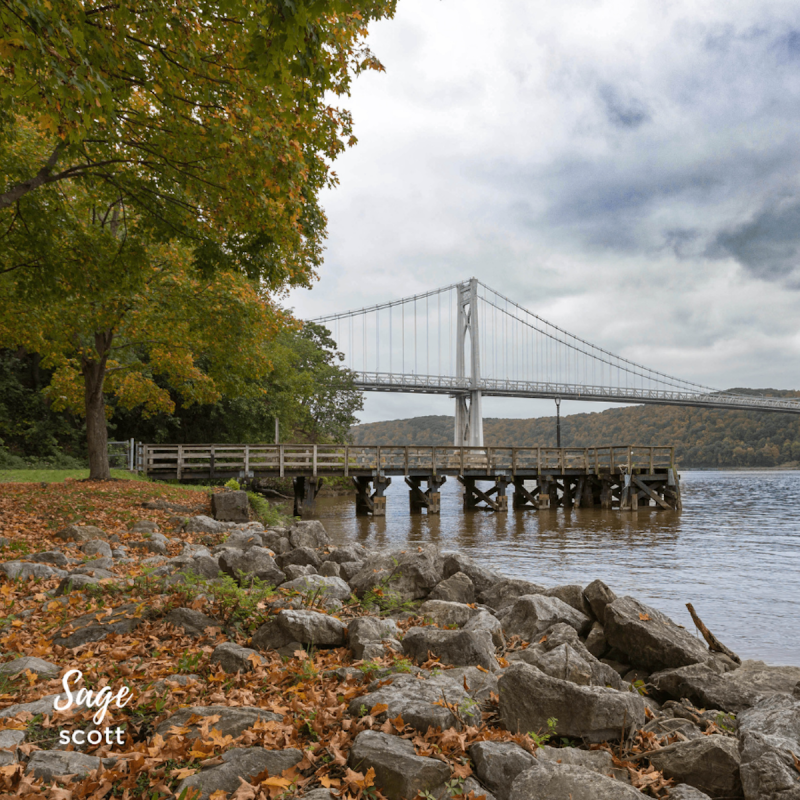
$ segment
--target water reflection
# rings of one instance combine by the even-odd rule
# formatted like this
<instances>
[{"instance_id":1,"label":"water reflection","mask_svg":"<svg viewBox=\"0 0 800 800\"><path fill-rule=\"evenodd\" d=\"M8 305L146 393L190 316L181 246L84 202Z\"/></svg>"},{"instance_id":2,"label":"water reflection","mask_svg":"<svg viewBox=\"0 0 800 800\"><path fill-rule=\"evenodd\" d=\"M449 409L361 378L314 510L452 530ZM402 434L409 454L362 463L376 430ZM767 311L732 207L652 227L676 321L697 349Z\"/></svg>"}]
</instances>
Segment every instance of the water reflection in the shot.
<instances>
[{"instance_id":1,"label":"water reflection","mask_svg":"<svg viewBox=\"0 0 800 800\"><path fill-rule=\"evenodd\" d=\"M337 544L355 540L373 549L433 543L445 550L459 550L506 574L550 585L589 582L599 576L619 594L630 594L653 604L693 631L685 603L691 601L712 631L743 657L760 658L773 663L800 664L800 642L795 634L800 620L800 526L796 520L800 506L800 472L688 472L683 474L683 514L649 509L623 513L599 509L512 511L506 514L462 511L460 485L451 480L442 487L442 514L410 516L407 489L397 481L387 490L387 518L356 518L354 501L348 497L319 500L318 515Z\"/></svg>"}]
</instances>

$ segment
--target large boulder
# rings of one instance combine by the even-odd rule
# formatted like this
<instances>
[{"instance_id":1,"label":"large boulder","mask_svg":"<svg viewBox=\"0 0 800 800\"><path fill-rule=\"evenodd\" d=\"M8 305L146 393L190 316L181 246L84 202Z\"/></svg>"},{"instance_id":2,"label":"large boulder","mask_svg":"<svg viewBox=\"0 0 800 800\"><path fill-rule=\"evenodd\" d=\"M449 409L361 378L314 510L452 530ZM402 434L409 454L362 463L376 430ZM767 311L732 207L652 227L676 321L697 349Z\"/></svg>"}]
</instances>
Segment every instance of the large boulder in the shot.
<instances>
[{"instance_id":1,"label":"large boulder","mask_svg":"<svg viewBox=\"0 0 800 800\"><path fill-rule=\"evenodd\" d=\"M510 661L520 661L536 667L547 675L574 683L579 685L609 687L620 690L625 688L619 674L610 667L591 656L586 650L580 651L569 643L563 643L548 649L545 645L534 645L512 654Z\"/></svg>"},{"instance_id":2,"label":"large boulder","mask_svg":"<svg viewBox=\"0 0 800 800\"><path fill-rule=\"evenodd\" d=\"M204 636L209 628L212 636L220 632L221 623L197 610L186 608L175 608L165 616L164 621L182 629L188 634L195 637Z\"/></svg>"},{"instance_id":3,"label":"large boulder","mask_svg":"<svg viewBox=\"0 0 800 800\"><path fill-rule=\"evenodd\" d=\"M485 631L489 632L496 647L502 647L506 644L501 621L487 611L479 609L477 613L467 621L463 628L466 631Z\"/></svg>"},{"instance_id":4,"label":"large boulder","mask_svg":"<svg viewBox=\"0 0 800 800\"><path fill-rule=\"evenodd\" d=\"M249 518L249 502L246 491L226 491L213 494L211 498L211 506L214 519L218 521L240 523L248 522Z\"/></svg>"},{"instance_id":5,"label":"large boulder","mask_svg":"<svg viewBox=\"0 0 800 800\"><path fill-rule=\"evenodd\" d=\"M460 553L443 553L442 569L444 578L448 578L459 572L468 576L474 585L476 592L480 595L502 579L501 575L476 564L472 558Z\"/></svg>"},{"instance_id":6,"label":"large boulder","mask_svg":"<svg viewBox=\"0 0 800 800\"><path fill-rule=\"evenodd\" d=\"M255 578L274 586L285 582L285 575L278 566L270 551L262 547L254 546L245 551L237 549L228 549L220 553L218 557L219 570L237 580L241 584L246 585Z\"/></svg>"},{"instance_id":7,"label":"large boulder","mask_svg":"<svg viewBox=\"0 0 800 800\"><path fill-rule=\"evenodd\" d=\"M164 738L170 736L173 729L180 731L188 727L188 732L180 734L192 739L200 736L202 724L210 717L216 718L209 725L209 731L215 729L225 736L237 737L259 720L280 722L283 718L279 715L260 708L245 706L238 707L220 706L193 706L180 709L162 722L156 727L155 732Z\"/></svg>"},{"instance_id":8,"label":"large boulder","mask_svg":"<svg viewBox=\"0 0 800 800\"><path fill-rule=\"evenodd\" d=\"M188 533L220 534L229 529L228 524L214 519L205 515L197 515L189 519L183 526L183 530Z\"/></svg>"},{"instance_id":9,"label":"large boulder","mask_svg":"<svg viewBox=\"0 0 800 800\"><path fill-rule=\"evenodd\" d=\"M367 556L367 552L363 545L357 544L351 544L346 546L335 548L325 557L325 561L331 561L340 564L351 562L363 562Z\"/></svg>"},{"instance_id":10,"label":"large boulder","mask_svg":"<svg viewBox=\"0 0 800 800\"><path fill-rule=\"evenodd\" d=\"M644 701L637 693L623 692L604 687L582 686L547 675L535 667L518 662L511 665L499 678L500 718L507 729L513 732L544 732L548 730L548 720L555 718L557 722L554 731L557 735L582 738L590 742L610 741L641 727L645 721Z\"/></svg>"},{"instance_id":11,"label":"large boulder","mask_svg":"<svg viewBox=\"0 0 800 800\"><path fill-rule=\"evenodd\" d=\"M13 676L28 671L37 675L41 678L47 680L59 677L62 669L57 665L39 658L26 656L17 658L5 663L0 664L0 675L7 676Z\"/></svg>"},{"instance_id":12,"label":"large boulder","mask_svg":"<svg viewBox=\"0 0 800 800\"><path fill-rule=\"evenodd\" d=\"M721 660L713 659L706 662L658 672L650 676L649 682L658 694L675 699L688 699L698 707L713 708L732 713L738 713L755 705L760 699L780 693L789 694L800 681L800 667L786 666L771 666L759 661L745 660L738 669L729 670Z\"/></svg>"},{"instance_id":13,"label":"large boulder","mask_svg":"<svg viewBox=\"0 0 800 800\"><path fill-rule=\"evenodd\" d=\"M260 532L252 530L232 530L222 545L215 548L215 553L218 549L221 553L225 549L233 549L246 550L252 547L263 547L264 543L263 538Z\"/></svg>"},{"instance_id":14,"label":"large boulder","mask_svg":"<svg viewBox=\"0 0 800 800\"><path fill-rule=\"evenodd\" d=\"M436 600L448 601L457 603L468 604L475 602L475 588L470 578L464 573L458 572L438 583L429 594L429 599Z\"/></svg>"},{"instance_id":15,"label":"large boulder","mask_svg":"<svg viewBox=\"0 0 800 800\"><path fill-rule=\"evenodd\" d=\"M314 567L315 572L322 564L320 557L314 549L302 546L293 548L287 552L280 554L276 557L276 563L283 569L291 565Z\"/></svg>"},{"instance_id":16,"label":"large boulder","mask_svg":"<svg viewBox=\"0 0 800 800\"><path fill-rule=\"evenodd\" d=\"M441 563L437 548L432 545L424 545L417 549L398 550L373 555L366 559L360 570L348 582L360 598L374 588L381 588L385 596L393 597L402 602L426 598L430 592L443 578Z\"/></svg>"},{"instance_id":17,"label":"large boulder","mask_svg":"<svg viewBox=\"0 0 800 800\"><path fill-rule=\"evenodd\" d=\"M479 592L479 600L483 603L496 611L500 611L513 605L520 596L540 594L547 590L544 586L520 579L500 579L487 588Z\"/></svg>"},{"instance_id":18,"label":"large boulder","mask_svg":"<svg viewBox=\"0 0 800 800\"><path fill-rule=\"evenodd\" d=\"M577 611L591 619L594 617L592 609L585 597L583 587L577 584L570 584L566 585L562 585L547 589L543 594L549 597L555 597L573 608Z\"/></svg>"},{"instance_id":19,"label":"large boulder","mask_svg":"<svg viewBox=\"0 0 800 800\"><path fill-rule=\"evenodd\" d=\"M375 770L375 786L390 800L407 800L417 797L419 793L429 792L435 796L444 790L444 785L450 776L450 768L444 763L436 759L416 755L414 745L406 739L375 731L362 731L355 739L350 753L349 766L354 770L365 773L371 768Z\"/></svg>"},{"instance_id":20,"label":"large boulder","mask_svg":"<svg viewBox=\"0 0 800 800\"><path fill-rule=\"evenodd\" d=\"M678 783L688 784L716 799L738 798L743 796L742 785L739 772L740 758L736 740L722 735L707 735L685 742L677 742L650 753L650 763L667 777L673 779Z\"/></svg>"},{"instance_id":21,"label":"large boulder","mask_svg":"<svg viewBox=\"0 0 800 800\"><path fill-rule=\"evenodd\" d=\"M397 639L400 634L400 630L394 620L385 620L374 617L361 617L350 621L348 628L348 643L355 659L362 659L368 645L379 643L386 639Z\"/></svg>"},{"instance_id":22,"label":"large boulder","mask_svg":"<svg viewBox=\"0 0 800 800\"><path fill-rule=\"evenodd\" d=\"M583 591L584 597L586 601L589 605L595 618L599 621L601 625L605 623L605 610L608 605L617 599L616 594L602 581L598 579L589 584Z\"/></svg>"},{"instance_id":23,"label":"large boulder","mask_svg":"<svg viewBox=\"0 0 800 800\"><path fill-rule=\"evenodd\" d=\"M411 674L396 674L370 684L367 693L351 700L348 709L350 715L358 717L370 713L376 708L375 717L379 719L401 716L405 723L423 733L429 728L460 728L463 721L469 725L480 721L479 701L493 686L475 667L464 671L449 671L423 679Z\"/></svg>"},{"instance_id":24,"label":"large boulder","mask_svg":"<svg viewBox=\"0 0 800 800\"><path fill-rule=\"evenodd\" d=\"M26 767L26 772L33 775L33 777L49 782L54 780L57 776L68 775L74 775L79 779L98 769L102 763L99 757L87 755L79 752L58 750L41 750L33 753Z\"/></svg>"},{"instance_id":25,"label":"large boulder","mask_svg":"<svg viewBox=\"0 0 800 800\"><path fill-rule=\"evenodd\" d=\"M63 569L67 567L69 561L63 553L57 550L46 551L35 554L30 557L32 561L39 563L43 563Z\"/></svg>"},{"instance_id":26,"label":"large boulder","mask_svg":"<svg viewBox=\"0 0 800 800\"><path fill-rule=\"evenodd\" d=\"M80 548L84 555L90 556L110 558L112 557L112 549L109 543L102 539L93 539L83 543Z\"/></svg>"},{"instance_id":27,"label":"large boulder","mask_svg":"<svg viewBox=\"0 0 800 800\"><path fill-rule=\"evenodd\" d=\"M516 635L524 640L535 642L552 626L559 623L564 623L572 627L578 632L588 632L592 622L587 616L568 605L560 599L539 594L520 596L505 614L501 615L501 621L506 635Z\"/></svg>"},{"instance_id":28,"label":"large boulder","mask_svg":"<svg viewBox=\"0 0 800 800\"><path fill-rule=\"evenodd\" d=\"M444 630L433 627L417 627L408 629L402 642L403 650L416 663L423 664L432 654L443 664L458 666L479 666L492 671L498 670L498 663L494 654L494 645L491 634L487 631Z\"/></svg>"},{"instance_id":29,"label":"large boulder","mask_svg":"<svg viewBox=\"0 0 800 800\"><path fill-rule=\"evenodd\" d=\"M609 645L623 653L631 665L650 672L708 661L712 657L708 650L701 642L662 613L628 596L615 600L605 607L604 622L604 634Z\"/></svg>"},{"instance_id":30,"label":"large boulder","mask_svg":"<svg viewBox=\"0 0 800 800\"><path fill-rule=\"evenodd\" d=\"M217 792L223 792L224 798L240 787L241 780L248 781L268 769L269 777L279 777L282 773L296 765L303 757L301 751L293 748L282 750L269 750L258 747L253 748L232 748L223 753L221 757L223 763L203 770L181 781L175 791L175 797L183 797L182 793L191 788L199 790L199 794L192 795L194 800L207 800Z\"/></svg>"},{"instance_id":31,"label":"large boulder","mask_svg":"<svg viewBox=\"0 0 800 800\"><path fill-rule=\"evenodd\" d=\"M509 800L582 800L643 800L643 794L631 786L582 766L544 761L520 774L512 785Z\"/></svg>"},{"instance_id":32,"label":"large boulder","mask_svg":"<svg viewBox=\"0 0 800 800\"><path fill-rule=\"evenodd\" d=\"M93 612L77 618L58 630L52 640L53 644L69 648L75 648L88 643L104 640L110 633L121 634L126 634L131 632L143 622L140 606L132 602L108 611L111 613Z\"/></svg>"},{"instance_id":33,"label":"large boulder","mask_svg":"<svg viewBox=\"0 0 800 800\"><path fill-rule=\"evenodd\" d=\"M322 524L316 520L294 522L290 529L288 537L292 547L305 547L315 549L322 548L330 545L330 539Z\"/></svg>"},{"instance_id":34,"label":"large boulder","mask_svg":"<svg viewBox=\"0 0 800 800\"><path fill-rule=\"evenodd\" d=\"M281 590L299 592L303 594L312 594L325 599L348 600L351 595L351 589L345 581L338 577L329 577L316 574L310 574L284 583L280 586Z\"/></svg>"},{"instance_id":35,"label":"large boulder","mask_svg":"<svg viewBox=\"0 0 800 800\"><path fill-rule=\"evenodd\" d=\"M56 577L63 578L68 575L65 571L45 563L34 563L15 560L0 564L0 572L6 575L9 579L16 580L27 580L31 578L43 580Z\"/></svg>"},{"instance_id":36,"label":"large boulder","mask_svg":"<svg viewBox=\"0 0 800 800\"><path fill-rule=\"evenodd\" d=\"M65 541L72 542L86 542L95 539L102 539L107 537L106 533L100 529L94 526L86 525L71 524L61 529L55 534L55 538Z\"/></svg>"},{"instance_id":37,"label":"large boulder","mask_svg":"<svg viewBox=\"0 0 800 800\"><path fill-rule=\"evenodd\" d=\"M314 611L306 610L283 609L258 629L252 639L252 644L260 650L278 649L292 642L321 647L339 647L345 643L347 627L338 618Z\"/></svg>"},{"instance_id":38,"label":"large boulder","mask_svg":"<svg viewBox=\"0 0 800 800\"><path fill-rule=\"evenodd\" d=\"M494 794L498 800L508 800L511 790L511 786L518 775L537 764L537 758L515 743L486 740L473 743L469 748L469 754L475 765L475 771L480 779Z\"/></svg>"},{"instance_id":39,"label":"large boulder","mask_svg":"<svg viewBox=\"0 0 800 800\"><path fill-rule=\"evenodd\" d=\"M429 620L442 627L448 627L453 626L462 627L475 616L482 612L463 603L435 599L429 599L420 606L417 613L425 620Z\"/></svg>"},{"instance_id":40,"label":"large boulder","mask_svg":"<svg viewBox=\"0 0 800 800\"><path fill-rule=\"evenodd\" d=\"M741 762L740 771L745 800L800 800L800 771L797 760L800 756L800 689L793 696L777 694L764 699L738 716L737 724Z\"/></svg>"},{"instance_id":41,"label":"large boulder","mask_svg":"<svg viewBox=\"0 0 800 800\"><path fill-rule=\"evenodd\" d=\"M255 650L230 642L226 642L217 646L213 651L210 661L212 665L219 664L226 673L249 672L264 664L264 658Z\"/></svg>"}]
</instances>

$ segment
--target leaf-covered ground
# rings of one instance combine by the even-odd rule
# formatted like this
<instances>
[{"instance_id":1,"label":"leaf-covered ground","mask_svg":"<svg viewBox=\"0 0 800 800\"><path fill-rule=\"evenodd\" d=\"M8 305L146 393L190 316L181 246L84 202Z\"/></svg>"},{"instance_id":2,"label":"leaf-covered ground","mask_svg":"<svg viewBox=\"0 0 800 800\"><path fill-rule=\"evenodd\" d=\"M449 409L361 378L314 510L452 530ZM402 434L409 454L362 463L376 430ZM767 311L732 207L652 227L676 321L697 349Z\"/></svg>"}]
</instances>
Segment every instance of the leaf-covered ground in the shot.
<instances>
[{"instance_id":1,"label":"leaf-covered ground","mask_svg":"<svg viewBox=\"0 0 800 800\"><path fill-rule=\"evenodd\" d=\"M409 663L398 655L367 663L353 661L348 648L297 652L287 659L270 650L250 672L229 674L209 662L215 646L225 640L247 645L250 634L288 599L279 592L226 589L217 591L191 584L166 590L137 563L116 566L120 581L89 593L76 591L57 599L48 594L59 581L0 582L0 661L6 662L23 655L39 657L66 669L81 669L86 689L128 686L134 691L130 704L119 710L112 704L103 726L125 728L125 744L88 746L84 753L118 757L117 765L84 778L48 787L25 773L20 765L0 766L0 800L22 797L60 800L169 797L181 779L218 762L222 753L233 747L299 748L304 760L283 775L262 774L233 794L237 800L300 796L314 788L327 787L345 799L380 798L371 770L364 774L348 768L347 757L355 735L368 728L410 738L418 754L443 760L451 767L453 798L471 772L467 747L481 738L515 741L533 753L537 744L528 736L510 734L497 724L496 696L484 707L481 724L419 734L398 718L385 720L384 708L374 707L355 719L346 712L351 699L365 693L368 680L343 679L333 671L343 666L355 666L366 679L382 676L382 670L409 670ZM0 535L12 540L0 556L0 561L58 547L73 556L79 549L54 538L56 531L73 522L95 525L124 542L138 536L126 533L133 522L149 518L170 535L176 523L173 511L142 508L142 502L160 499L209 512L206 491L136 482L87 483L70 481L57 485L0 485ZM187 729L173 729L166 739L154 733L156 726L182 706L257 706L283 715L282 722L259 722L236 739L218 734L207 717L200 739L189 739ZM54 633L79 616L92 612L100 622L115 608L132 602L145 621L133 631L71 649L51 644ZM29 735L22 752L55 747L60 729L87 727L93 711L0 719L0 729L25 729ZM654 797L664 797L667 781L635 756L658 745L641 736L624 752L603 744L614 756L616 765L628 769L633 784ZM43 680L30 672L0 680L0 709L62 691L61 679ZM175 607L191 607L223 622L224 631L194 639L164 621L163 616ZM366 613L355 599L336 614L344 620ZM180 534L183 542L208 541L208 534ZM181 686L169 679L182 674L200 677ZM424 622L417 617L401 622L403 628ZM171 544L170 555L177 555L183 545Z\"/></svg>"}]
</instances>

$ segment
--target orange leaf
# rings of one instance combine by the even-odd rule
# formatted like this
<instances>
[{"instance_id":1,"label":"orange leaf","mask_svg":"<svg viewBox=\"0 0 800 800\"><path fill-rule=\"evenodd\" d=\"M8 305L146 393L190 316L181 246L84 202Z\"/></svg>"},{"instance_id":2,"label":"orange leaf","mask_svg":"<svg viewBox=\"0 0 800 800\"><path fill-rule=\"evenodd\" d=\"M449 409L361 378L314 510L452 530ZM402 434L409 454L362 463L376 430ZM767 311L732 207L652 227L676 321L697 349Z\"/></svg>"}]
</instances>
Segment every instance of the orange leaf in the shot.
<instances>
[{"instance_id":1,"label":"orange leaf","mask_svg":"<svg viewBox=\"0 0 800 800\"><path fill-rule=\"evenodd\" d=\"M642 621L649 621L652 619L651 618L648 614L644 613L640 613L638 618Z\"/></svg>"},{"instance_id":2,"label":"orange leaf","mask_svg":"<svg viewBox=\"0 0 800 800\"><path fill-rule=\"evenodd\" d=\"M370 716L376 716L385 712L388 711L388 704L382 703L377 703L370 709Z\"/></svg>"}]
</instances>

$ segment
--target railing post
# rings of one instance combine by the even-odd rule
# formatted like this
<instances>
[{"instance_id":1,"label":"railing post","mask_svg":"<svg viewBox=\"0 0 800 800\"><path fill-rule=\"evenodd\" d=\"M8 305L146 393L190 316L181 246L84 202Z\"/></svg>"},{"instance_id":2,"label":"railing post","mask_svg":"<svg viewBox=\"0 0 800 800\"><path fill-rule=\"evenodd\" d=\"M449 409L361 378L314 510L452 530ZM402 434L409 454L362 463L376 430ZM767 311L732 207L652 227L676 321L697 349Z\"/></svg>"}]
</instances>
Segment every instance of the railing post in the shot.
<instances>
[{"instance_id":1,"label":"railing post","mask_svg":"<svg viewBox=\"0 0 800 800\"><path fill-rule=\"evenodd\" d=\"M183 450L183 445L178 445L178 453L177 460L178 460L176 473L177 475L177 480L180 481L182 477Z\"/></svg>"},{"instance_id":2,"label":"railing post","mask_svg":"<svg viewBox=\"0 0 800 800\"><path fill-rule=\"evenodd\" d=\"M410 474L409 473L409 447L406 445L404 449L404 470L406 475Z\"/></svg>"},{"instance_id":3,"label":"railing post","mask_svg":"<svg viewBox=\"0 0 800 800\"><path fill-rule=\"evenodd\" d=\"M436 448L434 445L431 449L432 469L432 476L436 476L437 473L436 468Z\"/></svg>"},{"instance_id":4,"label":"railing post","mask_svg":"<svg viewBox=\"0 0 800 800\"><path fill-rule=\"evenodd\" d=\"M279 443L278 448L279 470L280 477L283 478L285 470L285 464L284 445Z\"/></svg>"},{"instance_id":5,"label":"railing post","mask_svg":"<svg viewBox=\"0 0 800 800\"><path fill-rule=\"evenodd\" d=\"M650 474L654 474L654 447L650 445L650 468L649 470Z\"/></svg>"},{"instance_id":6,"label":"railing post","mask_svg":"<svg viewBox=\"0 0 800 800\"><path fill-rule=\"evenodd\" d=\"M345 452L344 456L345 460L344 467L344 477L349 477L349 447L345 444Z\"/></svg>"},{"instance_id":7,"label":"railing post","mask_svg":"<svg viewBox=\"0 0 800 800\"><path fill-rule=\"evenodd\" d=\"M317 446L318 445L314 444L312 450L312 475L315 479L317 476Z\"/></svg>"},{"instance_id":8,"label":"railing post","mask_svg":"<svg viewBox=\"0 0 800 800\"><path fill-rule=\"evenodd\" d=\"M628 447L628 474L632 474L632 447L630 444Z\"/></svg>"}]
</instances>

